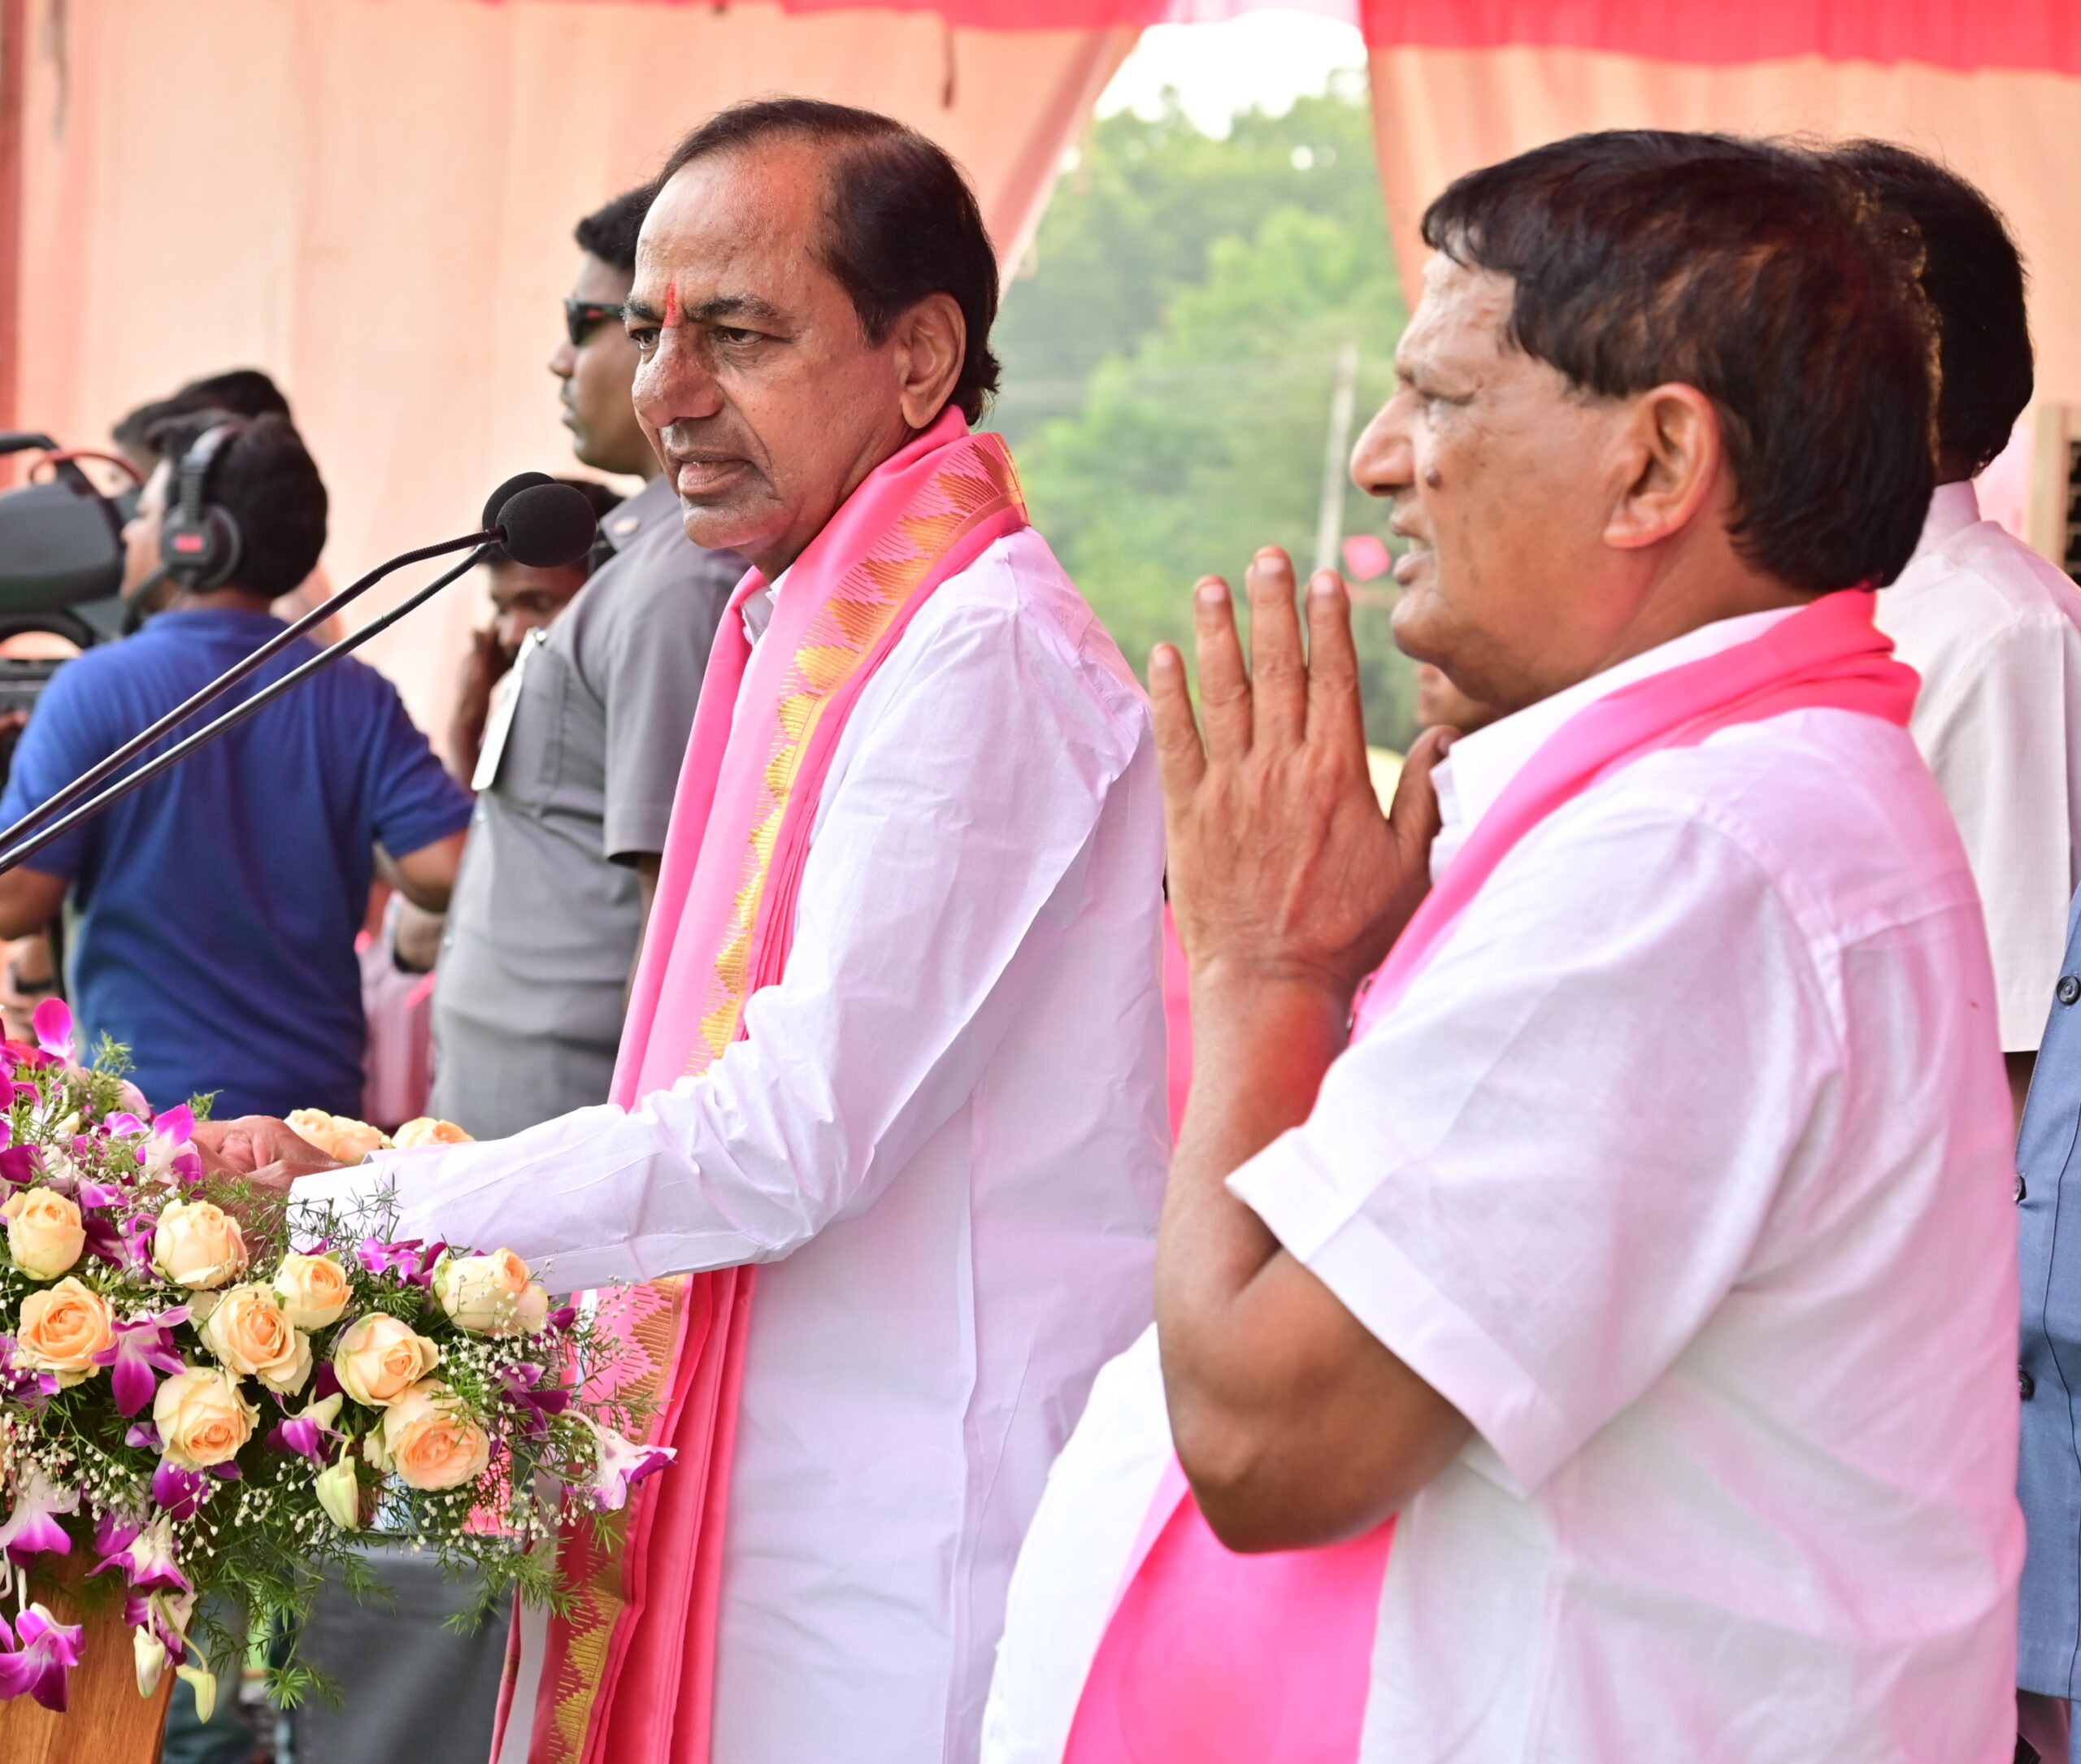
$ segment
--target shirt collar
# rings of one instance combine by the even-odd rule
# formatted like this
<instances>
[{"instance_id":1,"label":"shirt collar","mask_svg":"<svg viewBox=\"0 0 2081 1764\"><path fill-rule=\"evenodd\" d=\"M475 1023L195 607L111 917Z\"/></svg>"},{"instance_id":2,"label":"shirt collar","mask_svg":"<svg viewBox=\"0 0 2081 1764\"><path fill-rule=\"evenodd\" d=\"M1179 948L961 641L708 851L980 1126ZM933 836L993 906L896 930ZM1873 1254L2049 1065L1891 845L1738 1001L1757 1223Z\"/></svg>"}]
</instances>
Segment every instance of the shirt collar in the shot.
<instances>
[{"instance_id":1,"label":"shirt collar","mask_svg":"<svg viewBox=\"0 0 2081 1764\"><path fill-rule=\"evenodd\" d=\"M1433 875L1436 875L1532 755L1576 713L1622 687L1753 640L1797 608L1770 610L1713 622L1620 663L1458 740L1432 774L1443 824L1431 859Z\"/></svg>"},{"instance_id":2,"label":"shirt collar","mask_svg":"<svg viewBox=\"0 0 2081 1764\"><path fill-rule=\"evenodd\" d=\"M771 584L746 596L741 605L741 612L748 641L755 647L769 627L777 606L777 599L789 572L785 569Z\"/></svg>"},{"instance_id":3,"label":"shirt collar","mask_svg":"<svg viewBox=\"0 0 2081 1764\"><path fill-rule=\"evenodd\" d=\"M661 473L607 514L602 524L608 541L617 553L625 550L643 533L658 526L668 513L676 521L681 517L677 496L667 474Z\"/></svg>"},{"instance_id":4,"label":"shirt collar","mask_svg":"<svg viewBox=\"0 0 2081 1764\"><path fill-rule=\"evenodd\" d=\"M1930 503L1917 549L1917 555L1934 550L1983 519L1975 485L1970 480L1936 485Z\"/></svg>"}]
</instances>

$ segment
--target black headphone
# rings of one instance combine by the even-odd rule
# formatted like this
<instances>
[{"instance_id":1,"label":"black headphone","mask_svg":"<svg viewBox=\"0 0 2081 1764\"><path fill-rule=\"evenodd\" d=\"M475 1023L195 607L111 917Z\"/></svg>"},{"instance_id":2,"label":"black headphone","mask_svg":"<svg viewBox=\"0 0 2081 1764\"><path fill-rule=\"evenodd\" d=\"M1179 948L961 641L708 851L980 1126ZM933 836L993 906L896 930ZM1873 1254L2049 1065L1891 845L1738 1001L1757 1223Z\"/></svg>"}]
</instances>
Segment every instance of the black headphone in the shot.
<instances>
[{"instance_id":1,"label":"black headphone","mask_svg":"<svg viewBox=\"0 0 2081 1764\"><path fill-rule=\"evenodd\" d=\"M215 462L245 425L238 422L222 423L204 432L181 457L177 470L177 500L162 520L159 554L166 571L192 592L205 592L223 587L233 576L243 554L242 536L235 517L224 506L206 504L209 477Z\"/></svg>"}]
</instances>

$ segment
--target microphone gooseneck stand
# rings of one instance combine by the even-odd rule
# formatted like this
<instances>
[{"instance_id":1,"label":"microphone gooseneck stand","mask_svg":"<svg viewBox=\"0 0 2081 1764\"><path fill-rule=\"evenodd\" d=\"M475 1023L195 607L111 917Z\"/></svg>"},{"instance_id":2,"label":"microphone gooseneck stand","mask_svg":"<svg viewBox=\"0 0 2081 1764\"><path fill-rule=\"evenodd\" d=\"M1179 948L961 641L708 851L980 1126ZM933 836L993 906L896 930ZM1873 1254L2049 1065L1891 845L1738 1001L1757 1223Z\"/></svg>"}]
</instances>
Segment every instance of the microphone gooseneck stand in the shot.
<instances>
[{"instance_id":1,"label":"microphone gooseneck stand","mask_svg":"<svg viewBox=\"0 0 2081 1764\"><path fill-rule=\"evenodd\" d=\"M529 472L502 484L485 509L484 531L408 552L383 564L290 624L175 709L162 716L0 834L0 875L13 870L56 840L255 714L315 673L364 645L484 559L495 545L521 563L550 568L582 558L593 541L597 522L589 501L575 487L553 483L543 474ZM466 547L469 554L389 611L319 653L95 795L87 794L191 714L248 676L261 664L390 572L408 564L445 555Z\"/></svg>"},{"instance_id":2,"label":"microphone gooseneck stand","mask_svg":"<svg viewBox=\"0 0 2081 1764\"><path fill-rule=\"evenodd\" d=\"M341 610L396 569L497 539L497 532L492 529L419 549L393 558L359 578L286 627L187 700L165 714L0 833L0 845L20 854L11 860L0 856L0 874L49 841L29 845L15 845L31 829L80 798L181 722L248 676L275 654ZM475 553L460 568L442 576L436 585L444 585L476 561ZM74 824L75 818L67 816L63 826Z\"/></svg>"},{"instance_id":3,"label":"microphone gooseneck stand","mask_svg":"<svg viewBox=\"0 0 2081 1764\"><path fill-rule=\"evenodd\" d=\"M83 803L78 797L196 707L248 675L310 623L324 617L345 593L332 599L263 645L208 688L166 716L24 818L16 827L31 827L68 802L79 806L0 852L0 875L12 870L79 825L254 715L315 671L355 650L476 566L483 555L484 536L481 534L408 555L400 563L452 550L463 543L479 548L390 611L348 635ZM369 585L370 577L355 584L353 593ZM13 837L12 828L0 840Z\"/></svg>"}]
</instances>

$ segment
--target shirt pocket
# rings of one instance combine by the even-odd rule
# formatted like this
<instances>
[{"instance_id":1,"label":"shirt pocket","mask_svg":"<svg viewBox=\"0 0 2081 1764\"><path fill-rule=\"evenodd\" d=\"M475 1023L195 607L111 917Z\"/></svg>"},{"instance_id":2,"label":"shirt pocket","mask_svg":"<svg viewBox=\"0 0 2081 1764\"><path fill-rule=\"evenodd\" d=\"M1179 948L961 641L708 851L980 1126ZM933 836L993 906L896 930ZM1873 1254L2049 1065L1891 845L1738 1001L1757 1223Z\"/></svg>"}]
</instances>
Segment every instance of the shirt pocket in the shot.
<instances>
[{"instance_id":1,"label":"shirt pocket","mask_svg":"<svg viewBox=\"0 0 2081 1764\"><path fill-rule=\"evenodd\" d=\"M506 745L493 788L498 795L519 809L539 811L554 806L564 780L570 695L574 687L569 661L553 643L536 644L524 671Z\"/></svg>"}]
</instances>

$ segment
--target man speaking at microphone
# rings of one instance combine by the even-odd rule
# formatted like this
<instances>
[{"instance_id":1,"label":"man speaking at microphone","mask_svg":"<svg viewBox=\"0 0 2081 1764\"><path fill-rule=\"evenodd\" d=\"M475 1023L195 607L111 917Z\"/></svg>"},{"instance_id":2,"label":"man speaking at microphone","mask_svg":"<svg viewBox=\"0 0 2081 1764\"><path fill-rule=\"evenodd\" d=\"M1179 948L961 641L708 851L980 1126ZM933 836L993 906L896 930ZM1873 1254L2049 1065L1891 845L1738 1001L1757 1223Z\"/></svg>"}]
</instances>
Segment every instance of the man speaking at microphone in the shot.
<instances>
[{"instance_id":1,"label":"man speaking at microphone","mask_svg":"<svg viewBox=\"0 0 2081 1764\"><path fill-rule=\"evenodd\" d=\"M1098 1363L1147 1322L1155 1209L1167 1151L1159 971L1162 830L1146 706L1115 648L1029 525L1003 443L970 431L995 382L996 262L972 193L940 148L884 116L789 99L723 112L674 154L645 224L626 322L641 355L633 398L698 544L734 549L755 566L719 630L665 853L612 1099L501 1141L380 1157L371 1168L306 1182L314 1197L396 1185L402 1234L551 1258L560 1288L637 1277L642 1340L673 1344L641 1379L676 1463L638 1488L613 1552L580 1530L564 1540L570 1615L523 1613L497 1757L507 1764L655 1760L676 1764L918 1764L972 1759L1013 1553ZM336 1167L273 1122L219 1128L212 1145L233 1167Z\"/></svg>"},{"instance_id":2,"label":"man speaking at microphone","mask_svg":"<svg viewBox=\"0 0 2081 1764\"><path fill-rule=\"evenodd\" d=\"M89 1045L107 1035L130 1049L134 1080L156 1108L215 1092L220 1115L311 1106L355 1114L363 1093L365 1032L354 940L365 917L376 846L386 849L406 895L437 910L452 887L471 802L444 771L389 680L351 659L328 671L0 878L0 938L23 936L53 922L69 893L79 915L72 964L74 1001ZM157 466L127 529L128 590L163 572L143 602L151 617L137 635L85 652L54 678L20 743L0 810L7 826L284 628L268 607L310 576L324 543L328 504L315 464L286 418L207 412L172 417L150 431ZM163 529L187 495L211 541L198 558L163 544ZM241 696L261 689L316 653L308 640L290 645L257 671Z\"/></svg>"}]
</instances>

